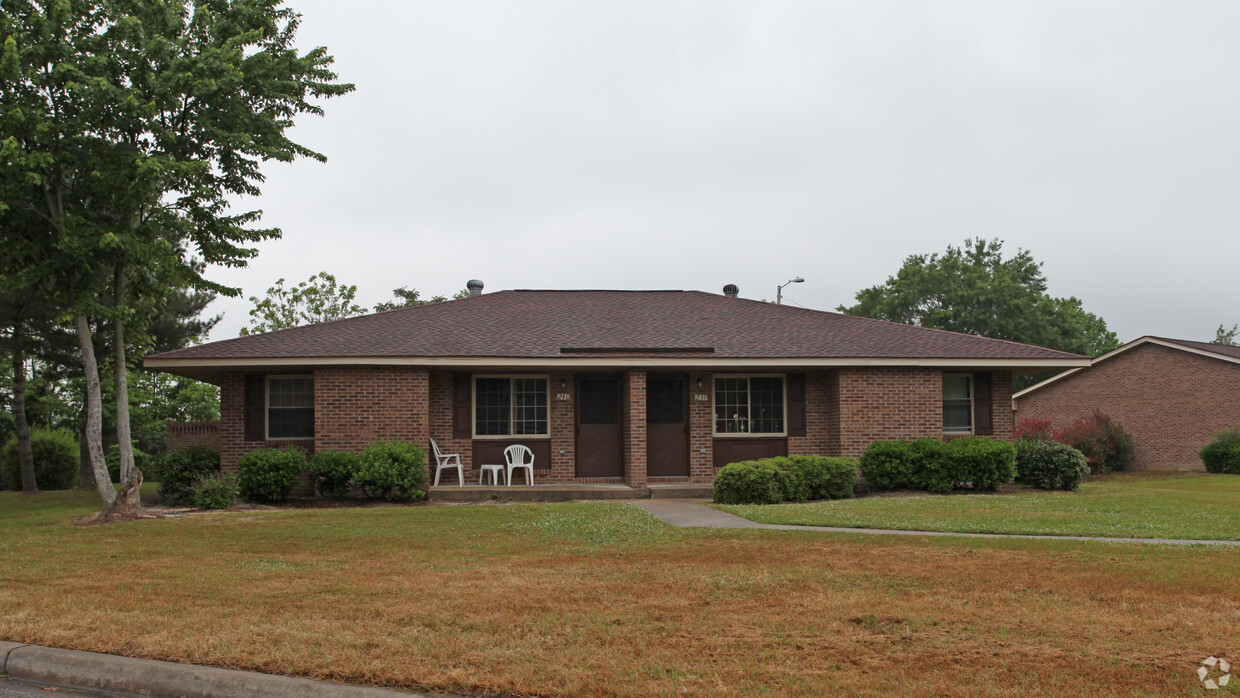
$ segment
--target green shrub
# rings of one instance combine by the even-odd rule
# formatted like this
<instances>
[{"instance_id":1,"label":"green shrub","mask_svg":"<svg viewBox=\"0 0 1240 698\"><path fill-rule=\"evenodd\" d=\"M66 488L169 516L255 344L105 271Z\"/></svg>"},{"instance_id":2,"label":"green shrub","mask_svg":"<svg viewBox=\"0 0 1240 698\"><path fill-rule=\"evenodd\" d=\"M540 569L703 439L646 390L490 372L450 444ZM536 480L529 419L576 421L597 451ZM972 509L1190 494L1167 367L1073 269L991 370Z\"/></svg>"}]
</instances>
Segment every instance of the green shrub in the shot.
<instances>
[{"instance_id":1,"label":"green shrub","mask_svg":"<svg viewBox=\"0 0 1240 698\"><path fill-rule=\"evenodd\" d=\"M220 459L218 453L196 445L186 448L167 452L159 458L160 484L158 491L161 504L165 506L192 506L194 502L194 485L204 476L216 476L220 469Z\"/></svg>"},{"instance_id":2,"label":"green shrub","mask_svg":"<svg viewBox=\"0 0 1240 698\"><path fill-rule=\"evenodd\" d=\"M785 495L784 475L786 471L781 470L770 458L766 460L746 461L728 464L719 470L714 481L714 501L723 504L776 504L784 501Z\"/></svg>"},{"instance_id":3,"label":"green shrub","mask_svg":"<svg viewBox=\"0 0 1240 698\"><path fill-rule=\"evenodd\" d=\"M1076 490L1085 476L1091 472L1085 455L1073 447L1056 442L1037 439L1020 439L1015 442L1017 481L1042 489Z\"/></svg>"},{"instance_id":4,"label":"green shrub","mask_svg":"<svg viewBox=\"0 0 1240 698\"><path fill-rule=\"evenodd\" d=\"M1086 457L1094 474L1099 474L1127 469L1133 460L1131 437L1122 426L1100 411L1095 410L1091 416L1083 419L1077 419L1068 427L1055 433L1055 440L1073 447L1082 452Z\"/></svg>"},{"instance_id":5,"label":"green shrub","mask_svg":"<svg viewBox=\"0 0 1240 698\"><path fill-rule=\"evenodd\" d=\"M405 442L375 442L362 453L354 481L369 495L382 497L390 501L413 501L425 498L428 477L426 453L416 445Z\"/></svg>"},{"instance_id":6,"label":"green shrub","mask_svg":"<svg viewBox=\"0 0 1240 698\"><path fill-rule=\"evenodd\" d=\"M70 489L77 486L79 479L80 455L79 444L74 434L65 430L54 430L35 427L30 429L35 478L38 488L44 491ZM2 480L8 489L17 490L22 489L20 466L17 449L17 441L15 436L6 443L0 456Z\"/></svg>"},{"instance_id":7,"label":"green shrub","mask_svg":"<svg viewBox=\"0 0 1240 698\"><path fill-rule=\"evenodd\" d=\"M815 456L790 456L774 460L785 462L787 468L798 474L806 489L807 499L814 500L850 498L854 496L857 477L857 461L850 458Z\"/></svg>"},{"instance_id":8,"label":"green shrub","mask_svg":"<svg viewBox=\"0 0 1240 698\"><path fill-rule=\"evenodd\" d=\"M307 468L307 461L303 450L295 446L284 448L271 448L252 451L243 454L238 461L238 483L240 495L247 501L265 503L279 503L286 500L297 478Z\"/></svg>"},{"instance_id":9,"label":"green shrub","mask_svg":"<svg viewBox=\"0 0 1240 698\"><path fill-rule=\"evenodd\" d=\"M969 436L945 442L945 453L950 462L955 486L969 485L976 490L995 491L1001 485L1012 482L1016 474L1016 448L1009 442Z\"/></svg>"},{"instance_id":10,"label":"green shrub","mask_svg":"<svg viewBox=\"0 0 1240 698\"><path fill-rule=\"evenodd\" d=\"M239 488L237 479L229 473L228 475L202 476L196 483L193 489L193 499L195 506L204 509L227 509L235 503L239 493Z\"/></svg>"},{"instance_id":11,"label":"green shrub","mask_svg":"<svg viewBox=\"0 0 1240 698\"><path fill-rule=\"evenodd\" d=\"M155 470L152 466L154 459L144 452L137 448L136 444L132 446L135 466L143 475L144 482L157 482L158 478L153 475ZM112 483L120 483L120 464L119 445L114 444L109 448L105 457L105 461Z\"/></svg>"},{"instance_id":12,"label":"green shrub","mask_svg":"<svg viewBox=\"0 0 1240 698\"><path fill-rule=\"evenodd\" d=\"M314 476L317 489L323 496L338 496L344 494L359 468L360 464L360 455L336 451L321 451L315 453L308 463L308 471Z\"/></svg>"},{"instance_id":13,"label":"green shrub","mask_svg":"<svg viewBox=\"0 0 1240 698\"><path fill-rule=\"evenodd\" d=\"M934 438L922 438L911 443L910 448L915 463L912 475L911 488L940 493L950 492L960 480L959 476L960 470L952 460L950 443Z\"/></svg>"},{"instance_id":14,"label":"green shrub","mask_svg":"<svg viewBox=\"0 0 1240 698\"><path fill-rule=\"evenodd\" d=\"M1240 429L1224 430L1218 434L1214 441L1204 447L1199 453L1207 472L1221 474L1240 474Z\"/></svg>"},{"instance_id":15,"label":"green shrub","mask_svg":"<svg viewBox=\"0 0 1240 698\"><path fill-rule=\"evenodd\" d=\"M911 443L904 441L875 441L863 452L859 460L859 466L863 480L871 490L889 490L913 487L913 474L917 464Z\"/></svg>"}]
</instances>

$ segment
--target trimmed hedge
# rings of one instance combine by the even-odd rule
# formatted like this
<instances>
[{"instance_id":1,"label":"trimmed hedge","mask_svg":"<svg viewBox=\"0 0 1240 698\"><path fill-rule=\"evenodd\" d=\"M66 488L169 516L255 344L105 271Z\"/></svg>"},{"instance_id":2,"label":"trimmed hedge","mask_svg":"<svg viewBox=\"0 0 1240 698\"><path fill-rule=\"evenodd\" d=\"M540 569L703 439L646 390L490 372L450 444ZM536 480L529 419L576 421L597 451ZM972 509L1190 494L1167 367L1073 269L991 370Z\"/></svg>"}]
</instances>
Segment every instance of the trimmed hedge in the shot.
<instances>
[{"instance_id":1,"label":"trimmed hedge","mask_svg":"<svg viewBox=\"0 0 1240 698\"><path fill-rule=\"evenodd\" d=\"M316 486L320 494L328 497L344 495L360 467L361 457L356 454L337 451L318 451L310 460L308 464L308 471L314 476Z\"/></svg>"},{"instance_id":2,"label":"trimmed hedge","mask_svg":"<svg viewBox=\"0 0 1240 698\"><path fill-rule=\"evenodd\" d=\"M32 427L30 431L36 486L42 491L71 489L77 486L79 478L80 454L78 441L74 434L65 430L56 430ZM17 449L17 439L13 436L4 446L0 456L3 467L0 471L0 478L7 489L20 491L22 487L20 467Z\"/></svg>"},{"instance_id":3,"label":"trimmed hedge","mask_svg":"<svg viewBox=\"0 0 1240 698\"><path fill-rule=\"evenodd\" d=\"M788 456L727 464L717 473L714 483L714 501L723 504L774 504L784 502L802 502L808 499L835 499L852 497L854 493L857 465L853 459L810 456Z\"/></svg>"},{"instance_id":4,"label":"trimmed hedge","mask_svg":"<svg viewBox=\"0 0 1240 698\"><path fill-rule=\"evenodd\" d=\"M1037 439L1020 439L1015 442L1017 456L1016 461L1017 481L1042 489L1077 490L1082 480L1091 472L1085 455L1071 446L1052 441Z\"/></svg>"},{"instance_id":5,"label":"trimmed hedge","mask_svg":"<svg viewBox=\"0 0 1240 698\"><path fill-rule=\"evenodd\" d=\"M265 503L279 503L285 501L297 478L307 467L307 461L303 450L295 446L280 449L272 448L251 451L241 456L238 461L238 483L240 495L247 501Z\"/></svg>"},{"instance_id":6,"label":"trimmed hedge","mask_svg":"<svg viewBox=\"0 0 1240 698\"><path fill-rule=\"evenodd\" d=\"M1001 485L1012 481L1016 472L1016 451L1013 445L1006 442L976 437L964 437L948 441L926 438L911 442L899 441L878 441L871 444L860 458L860 467L863 479L873 490L915 489L933 492L946 492L960 488L971 488L977 490L995 490Z\"/></svg>"},{"instance_id":7,"label":"trimmed hedge","mask_svg":"<svg viewBox=\"0 0 1240 698\"><path fill-rule=\"evenodd\" d=\"M1216 436L1215 440L1201 449L1200 456L1207 472L1219 474L1240 474L1240 429L1224 430Z\"/></svg>"},{"instance_id":8,"label":"trimmed hedge","mask_svg":"<svg viewBox=\"0 0 1240 698\"><path fill-rule=\"evenodd\" d=\"M217 476L220 470L220 459L218 454L211 450L197 446L192 446L186 448L167 452L159 459L160 483L158 491L161 504L165 506L194 506L194 489L198 481L205 476Z\"/></svg>"},{"instance_id":9,"label":"trimmed hedge","mask_svg":"<svg viewBox=\"0 0 1240 698\"><path fill-rule=\"evenodd\" d=\"M390 441L373 443L362 454L354 480L369 496L379 496L391 501L414 501L426 498L428 477L426 453L418 446L405 442Z\"/></svg>"}]
</instances>

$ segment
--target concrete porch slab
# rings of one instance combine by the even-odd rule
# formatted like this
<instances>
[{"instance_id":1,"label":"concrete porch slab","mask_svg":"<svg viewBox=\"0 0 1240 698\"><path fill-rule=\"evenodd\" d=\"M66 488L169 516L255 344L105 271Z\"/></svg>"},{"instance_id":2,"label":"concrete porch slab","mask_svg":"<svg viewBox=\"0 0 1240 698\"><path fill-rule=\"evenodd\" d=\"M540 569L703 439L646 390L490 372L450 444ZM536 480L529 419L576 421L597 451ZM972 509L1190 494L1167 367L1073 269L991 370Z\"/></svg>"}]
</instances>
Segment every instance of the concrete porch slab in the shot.
<instances>
[{"instance_id":1,"label":"concrete porch slab","mask_svg":"<svg viewBox=\"0 0 1240 698\"><path fill-rule=\"evenodd\" d=\"M467 502L488 501L494 499L506 499L518 501L556 502L560 501L634 499L638 497L636 491L626 485L608 483L596 484L552 483L548 484L500 486L486 485L467 485L463 486L449 485L431 486L429 494L429 501L452 502Z\"/></svg>"},{"instance_id":2,"label":"concrete porch slab","mask_svg":"<svg viewBox=\"0 0 1240 698\"><path fill-rule=\"evenodd\" d=\"M710 500L713 496L713 484L707 483L648 483L649 497L655 499L703 499Z\"/></svg>"}]
</instances>

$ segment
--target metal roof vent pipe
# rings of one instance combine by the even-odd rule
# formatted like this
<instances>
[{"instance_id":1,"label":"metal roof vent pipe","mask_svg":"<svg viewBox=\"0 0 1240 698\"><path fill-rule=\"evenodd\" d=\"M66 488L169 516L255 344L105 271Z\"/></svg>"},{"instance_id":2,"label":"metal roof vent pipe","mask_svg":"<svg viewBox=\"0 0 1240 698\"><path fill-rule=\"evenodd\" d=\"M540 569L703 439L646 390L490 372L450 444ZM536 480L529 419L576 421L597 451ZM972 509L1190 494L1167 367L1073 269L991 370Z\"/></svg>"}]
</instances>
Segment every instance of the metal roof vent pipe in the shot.
<instances>
[{"instance_id":1,"label":"metal roof vent pipe","mask_svg":"<svg viewBox=\"0 0 1240 698\"><path fill-rule=\"evenodd\" d=\"M739 293L739 287L734 284L728 284L723 287L723 292L725 296L732 297L738 297Z\"/></svg>"},{"instance_id":2,"label":"metal roof vent pipe","mask_svg":"<svg viewBox=\"0 0 1240 698\"><path fill-rule=\"evenodd\" d=\"M466 287L468 290L470 296L476 296L481 295L485 284L480 280L472 279L467 282Z\"/></svg>"}]
</instances>

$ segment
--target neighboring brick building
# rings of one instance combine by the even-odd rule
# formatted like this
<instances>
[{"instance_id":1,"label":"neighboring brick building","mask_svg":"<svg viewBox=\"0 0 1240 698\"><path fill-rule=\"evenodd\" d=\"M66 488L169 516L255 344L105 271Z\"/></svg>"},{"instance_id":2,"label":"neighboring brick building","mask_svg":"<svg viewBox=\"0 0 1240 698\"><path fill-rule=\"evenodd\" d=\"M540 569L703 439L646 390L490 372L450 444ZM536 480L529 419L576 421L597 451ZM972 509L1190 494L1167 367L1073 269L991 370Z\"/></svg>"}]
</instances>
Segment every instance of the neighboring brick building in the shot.
<instances>
[{"instance_id":1,"label":"neighboring brick building","mask_svg":"<svg viewBox=\"0 0 1240 698\"><path fill-rule=\"evenodd\" d=\"M782 454L858 455L872 440L973 433L1011 439L1011 374L1087 366L1085 357L1022 344L692 291L506 291L218 342L147 357L147 367L205 380L221 386L220 444L223 467L229 470L247 450L296 442L306 448L358 451L377 439L400 439L426 446L433 436L444 452L461 454L468 482L476 482L480 463L501 463L505 446L522 442L535 454L536 482L624 482L640 494L653 482L712 482L716 469L731 461Z\"/></svg>"},{"instance_id":2,"label":"neighboring brick building","mask_svg":"<svg viewBox=\"0 0 1240 698\"><path fill-rule=\"evenodd\" d=\"M1134 438L1134 466L1141 468L1203 469L1198 452L1219 430L1240 427L1240 347L1145 336L1094 359L1089 367L1074 369L1013 395L1016 420L1032 417L1050 419L1057 429L1098 409L1119 422Z\"/></svg>"}]
</instances>

